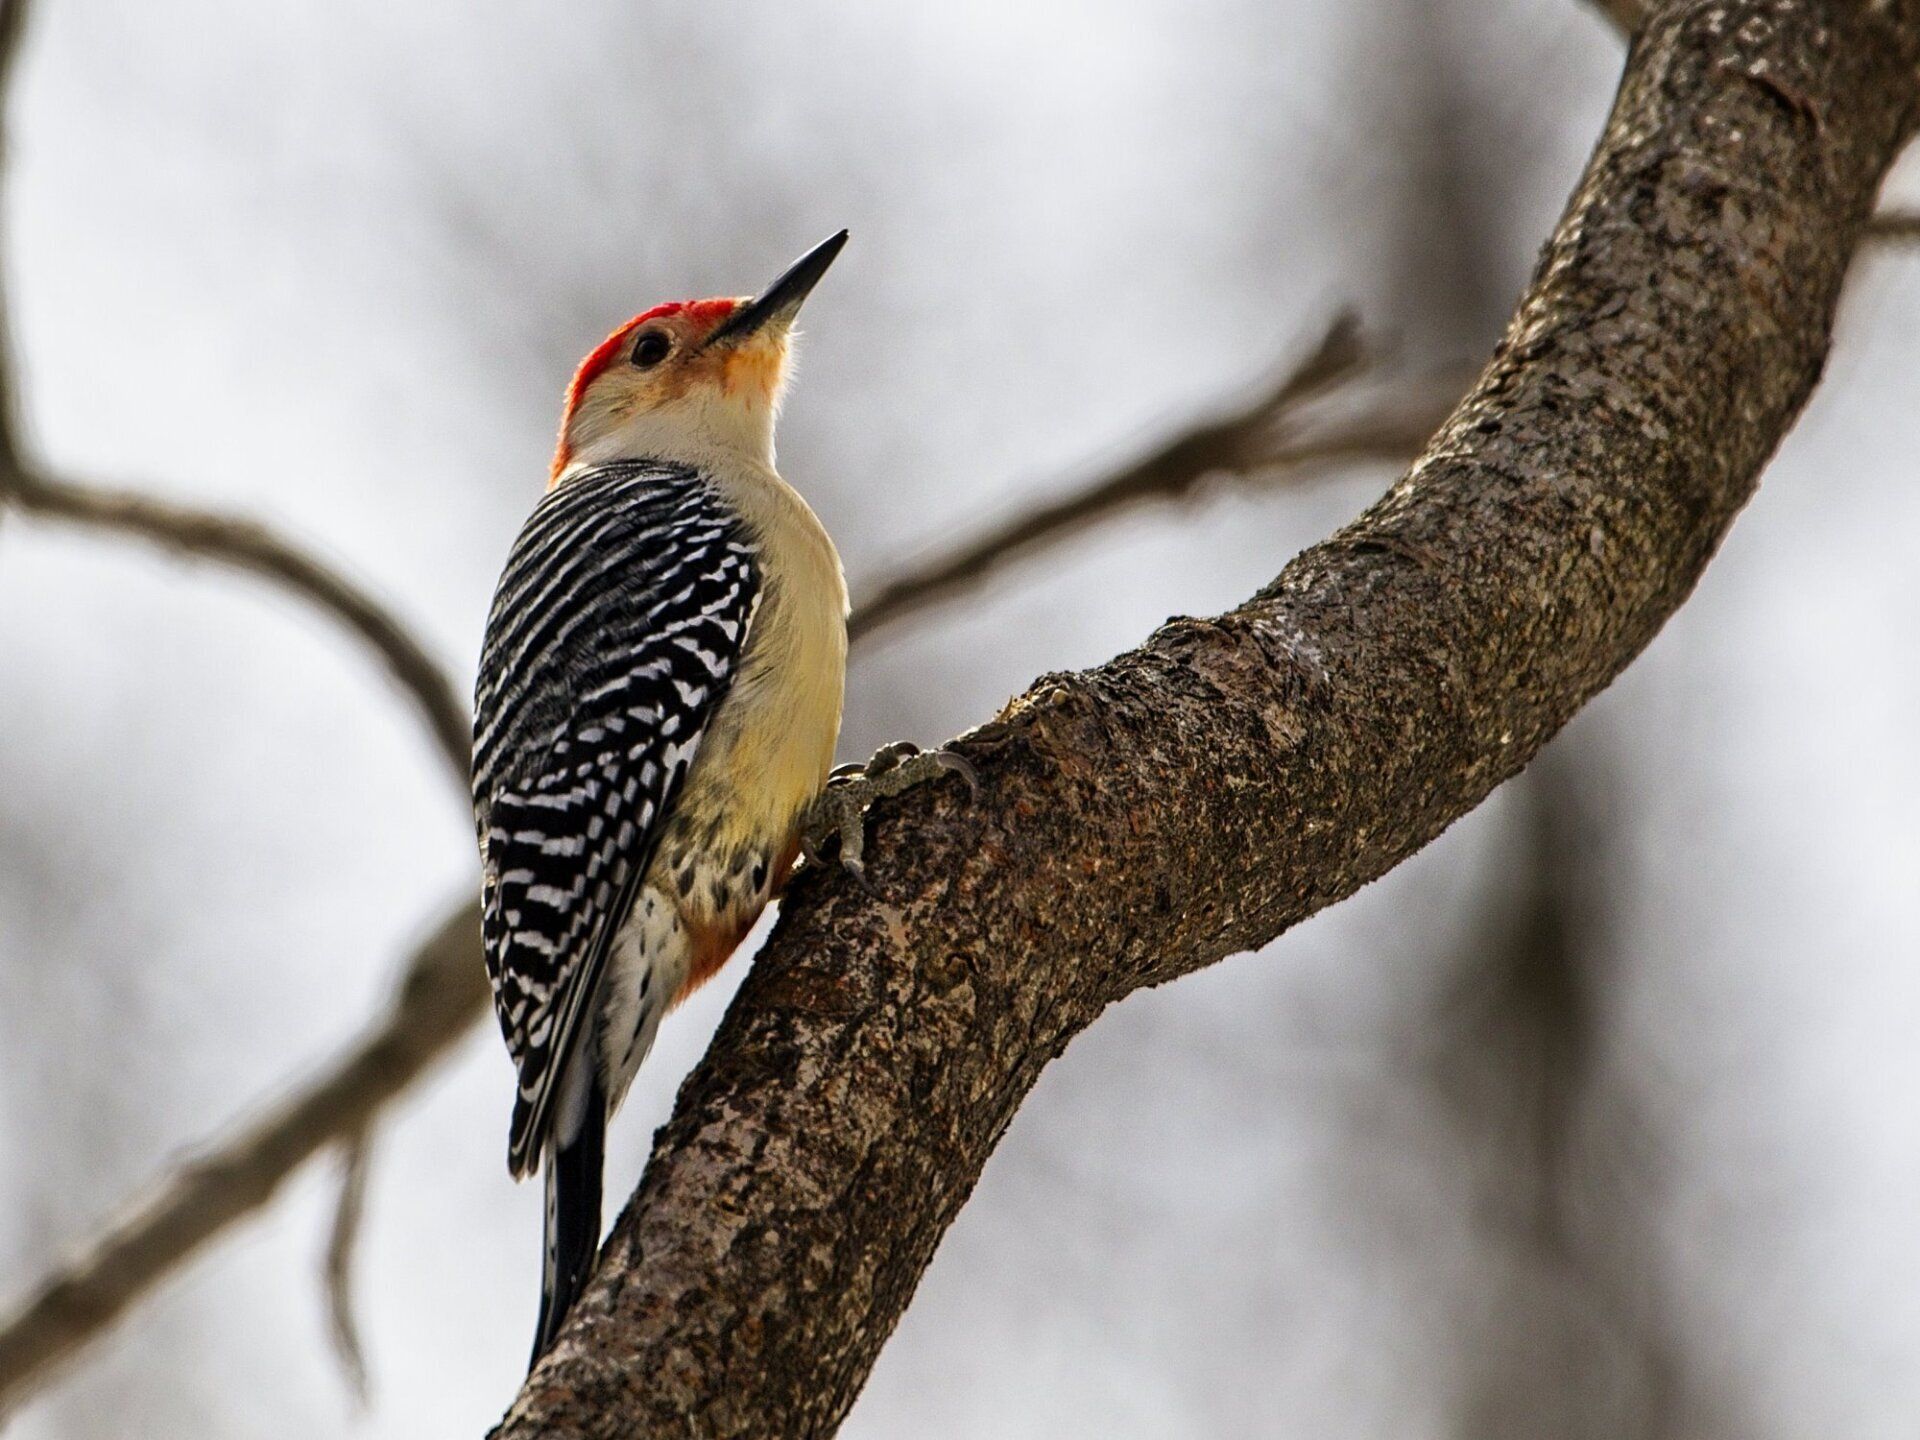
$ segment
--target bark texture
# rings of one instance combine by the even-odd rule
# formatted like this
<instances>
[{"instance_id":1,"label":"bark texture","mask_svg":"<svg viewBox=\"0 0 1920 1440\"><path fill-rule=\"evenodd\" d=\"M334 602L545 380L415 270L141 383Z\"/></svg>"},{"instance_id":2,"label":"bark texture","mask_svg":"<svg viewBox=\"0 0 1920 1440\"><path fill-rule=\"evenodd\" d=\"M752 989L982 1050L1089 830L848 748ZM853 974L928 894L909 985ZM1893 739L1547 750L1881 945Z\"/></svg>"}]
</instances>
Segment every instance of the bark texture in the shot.
<instances>
[{"instance_id":1,"label":"bark texture","mask_svg":"<svg viewBox=\"0 0 1920 1440\"><path fill-rule=\"evenodd\" d=\"M985 777L974 804L944 789L878 807L869 853L878 899L833 873L804 875L707 1057L691 1078L571 1323L495 1433L504 1437L821 1436L836 1429L1015 1109L1047 1062L1114 1000L1256 946L1382 874L1480 802L1635 656L1685 597L1819 377L1842 280L1883 172L1915 122L1920 1L1754 0L1657 6L1637 38L1609 125L1492 363L1407 476L1350 527L1298 557L1254 600L1216 619L1173 621L1140 648L1088 673L1049 676L958 745Z\"/></svg>"}]
</instances>

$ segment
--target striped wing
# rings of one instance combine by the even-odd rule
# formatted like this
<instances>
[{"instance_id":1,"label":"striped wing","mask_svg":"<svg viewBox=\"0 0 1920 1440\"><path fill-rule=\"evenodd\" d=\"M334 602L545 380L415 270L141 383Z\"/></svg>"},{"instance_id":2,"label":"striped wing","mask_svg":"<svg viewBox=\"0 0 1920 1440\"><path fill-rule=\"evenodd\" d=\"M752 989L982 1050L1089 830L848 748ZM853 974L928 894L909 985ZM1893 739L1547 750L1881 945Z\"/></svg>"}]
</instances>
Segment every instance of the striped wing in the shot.
<instances>
[{"instance_id":1,"label":"striped wing","mask_svg":"<svg viewBox=\"0 0 1920 1440\"><path fill-rule=\"evenodd\" d=\"M732 682L760 590L756 555L743 526L706 480L690 468L625 462L587 472L550 492L528 520L509 557L489 618L476 695L474 798L482 855L485 952L498 1017L520 1079L508 1147L510 1169L523 1176L536 1165L559 1077L574 1049L593 1029L585 1022L607 954L626 915L710 718Z\"/></svg>"}]
</instances>

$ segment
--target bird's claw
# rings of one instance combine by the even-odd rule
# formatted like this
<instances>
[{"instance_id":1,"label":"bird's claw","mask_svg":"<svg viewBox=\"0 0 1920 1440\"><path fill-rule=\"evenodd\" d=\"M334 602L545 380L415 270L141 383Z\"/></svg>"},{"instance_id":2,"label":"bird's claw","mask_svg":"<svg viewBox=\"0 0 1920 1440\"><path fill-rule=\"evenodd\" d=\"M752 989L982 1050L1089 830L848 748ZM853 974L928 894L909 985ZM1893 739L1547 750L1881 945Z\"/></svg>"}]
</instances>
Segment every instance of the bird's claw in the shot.
<instances>
[{"instance_id":1,"label":"bird's claw","mask_svg":"<svg viewBox=\"0 0 1920 1440\"><path fill-rule=\"evenodd\" d=\"M852 764L836 767L801 828L801 846L809 863L817 865L830 841L838 844L840 865L872 894L864 863L864 825L867 808L875 801L949 775L957 775L966 783L970 796L979 793L979 774L966 758L950 750L923 751L910 742L896 742L880 748L865 765Z\"/></svg>"}]
</instances>

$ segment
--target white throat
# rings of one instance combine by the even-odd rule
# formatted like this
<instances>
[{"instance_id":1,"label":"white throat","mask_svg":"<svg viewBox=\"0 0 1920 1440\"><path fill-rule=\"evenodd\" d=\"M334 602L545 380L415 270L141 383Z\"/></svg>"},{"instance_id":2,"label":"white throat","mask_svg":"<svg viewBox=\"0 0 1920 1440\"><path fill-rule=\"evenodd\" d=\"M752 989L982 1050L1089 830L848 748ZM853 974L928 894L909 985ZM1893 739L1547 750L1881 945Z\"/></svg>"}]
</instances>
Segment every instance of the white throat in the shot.
<instances>
[{"instance_id":1,"label":"white throat","mask_svg":"<svg viewBox=\"0 0 1920 1440\"><path fill-rule=\"evenodd\" d=\"M726 394L711 391L683 396L672 403L634 414L615 416L586 412L575 417L566 473L619 460L654 459L687 464L697 469L729 469L741 466L772 471L774 463L774 406L767 398L740 393Z\"/></svg>"}]
</instances>

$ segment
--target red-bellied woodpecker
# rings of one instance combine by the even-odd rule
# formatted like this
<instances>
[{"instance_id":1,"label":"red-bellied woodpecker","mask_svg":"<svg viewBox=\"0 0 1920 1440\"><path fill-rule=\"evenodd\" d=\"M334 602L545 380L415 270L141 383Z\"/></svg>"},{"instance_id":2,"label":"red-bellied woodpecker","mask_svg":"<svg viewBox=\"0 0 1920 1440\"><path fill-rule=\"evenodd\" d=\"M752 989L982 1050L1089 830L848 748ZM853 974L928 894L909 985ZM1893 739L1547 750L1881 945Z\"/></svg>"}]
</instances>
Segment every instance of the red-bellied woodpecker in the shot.
<instances>
[{"instance_id":1,"label":"red-bellied woodpecker","mask_svg":"<svg viewBox=\"0 0 1920 1440\"><path fill-rule=\"evenodd\" d=\"M839 557L815 514L773 469L773 433L796 311L846 242L842 231L806 255L756 300L715 299L659 306L626 323L584 360L571 383L547 492L513 546L490 613L476 694L474 798L482 854L485 951L497 1013L520 1078L509 1138L509 1169L519 1178L546 1164L546 1265L534 1360L547 1350L586 1279L599 1238L604 1128L650 1048L662 1015L726 961L782 883L799 850L802 826L829 776L843 708L847 599ZM871 781L836 787L825 813L847 863L858 868L858 811L870 797L965 764L942 752L900 761L885 751Z\"/></svg>"}]
</instances>

